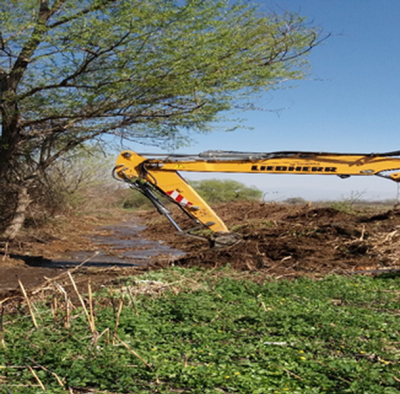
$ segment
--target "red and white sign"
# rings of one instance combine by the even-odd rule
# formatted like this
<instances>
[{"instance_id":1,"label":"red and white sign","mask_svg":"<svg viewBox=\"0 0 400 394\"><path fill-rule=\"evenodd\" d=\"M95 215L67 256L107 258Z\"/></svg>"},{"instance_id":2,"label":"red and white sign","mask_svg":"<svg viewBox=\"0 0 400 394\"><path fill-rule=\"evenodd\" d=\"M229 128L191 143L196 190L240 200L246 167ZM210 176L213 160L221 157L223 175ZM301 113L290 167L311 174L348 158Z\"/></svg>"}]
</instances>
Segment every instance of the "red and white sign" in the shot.
<instances>
[{"instance_id":1,"label":"red and white sign","mask_svg":"<svg viewBox=\"0 0 400 394\"><path fill-rule=\"evenodd\" d=\"M190 207L194 205L190 202L179 193L178 191L174 190L172 191L168 191L167 194L173 199L177 202L184 207Z\"/></svg>"}]
</instances>

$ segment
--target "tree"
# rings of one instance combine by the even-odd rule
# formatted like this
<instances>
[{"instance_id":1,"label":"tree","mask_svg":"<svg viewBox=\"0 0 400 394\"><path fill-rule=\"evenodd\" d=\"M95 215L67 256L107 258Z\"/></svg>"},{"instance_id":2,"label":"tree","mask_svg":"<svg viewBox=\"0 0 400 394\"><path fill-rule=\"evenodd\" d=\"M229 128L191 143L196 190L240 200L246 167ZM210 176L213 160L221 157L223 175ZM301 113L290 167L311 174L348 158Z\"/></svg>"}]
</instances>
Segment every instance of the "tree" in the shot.
<instances>
[{"instance_id":1,"label":"tree","mask_svg":"<svg viewBox=\"0 0 400 394\"><path fill-rule=\"evenodd\" d=\"M31 199L29 191L34 187L36 179L61 157L84 142L108 135L143 143L181 142L183 130L205 131L220 114L233 108L236 102L263 90L275 88L284 81L303 78L307 70L306 54L321 40L318 28L307 26L304 19L297 15L261 15L256 7L247 6L240 1L217 0L9 0L0 3L0 106L1 126L0 149L0 173L3 207L4 238L13 239L24 222L26 209Z\"/></svg>"},{"instance_id":2,"label":"tree","mask_svg":"<svg viewBox=\"0 0 400 394\"><path fill-rule=\"evenodd\" d=\"M262 191L261 191L255 187L248 187L237 181L226 179L228 180L209 179L207 180L189 182L203 198L209 203L213 203L237 201L260 201L262 197Z\"/></svg>"}]
</instances>

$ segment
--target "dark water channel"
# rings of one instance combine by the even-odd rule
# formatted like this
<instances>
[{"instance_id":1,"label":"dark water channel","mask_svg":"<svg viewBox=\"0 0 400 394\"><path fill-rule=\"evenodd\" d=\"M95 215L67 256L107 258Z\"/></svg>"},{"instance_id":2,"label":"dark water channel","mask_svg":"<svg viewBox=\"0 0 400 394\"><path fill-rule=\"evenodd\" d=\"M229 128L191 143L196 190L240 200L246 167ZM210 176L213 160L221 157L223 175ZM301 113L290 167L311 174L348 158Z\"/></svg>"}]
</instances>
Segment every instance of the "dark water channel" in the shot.
<instances>
[{"instance_id":1,"label":"dark water channel","mask_svg":"<svg viewBox=\"0 0 400 394\"><path fill-rule=\"evenodd\" d=\"M84 261L88 260L85 264L86 267L94 266L101 267L117 266L124 267L144 265L152 258L160 255L164 258L180 256L185 254L181 251L170 247L158 241L151 241L144 238L141 232L145 227L133 222L127 222L116 225L105 226L98 229L105 233L90 238L98 247L95 251L73 251L65 253L60 259L38 262L41 267L54 268L67 268L79 265Z\"/></svg>"},{"instance_id":2,"label":"dark water channel","mask_svg":"<svg viewBox=\"0 0 400 394\"><path fill-rule=\"evenodd\" d=\"M106 226L99 228L101 234L92 236L94 247L87 251L71 251L56 259L46 259L41 256L23 255L10 255L11 257L21 260L25 263L6 266L0 265L0 300L12 296L19 288L18 279L22 282L26 288L31 288L42 284L44 280L58 275L68 269L76 267L85 262L84 267L127 267L144 266L154 259L168 259L184 255L182 251L168 247L161 242L151 241L144 238L142 231L145 227L133 222L123 222L117 225Z\"/></svg>"}]
</instances>

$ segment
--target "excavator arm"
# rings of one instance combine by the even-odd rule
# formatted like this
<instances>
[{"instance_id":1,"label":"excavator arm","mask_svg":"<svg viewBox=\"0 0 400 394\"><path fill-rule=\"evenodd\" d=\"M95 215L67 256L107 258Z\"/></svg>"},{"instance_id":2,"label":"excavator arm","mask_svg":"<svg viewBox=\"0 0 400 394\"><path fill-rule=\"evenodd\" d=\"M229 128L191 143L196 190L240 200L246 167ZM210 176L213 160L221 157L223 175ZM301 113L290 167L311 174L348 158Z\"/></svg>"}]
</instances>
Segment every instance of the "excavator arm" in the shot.
<instances>
[{"instance_id":1,"label":"excavator arm","mask_svg":"<svg viewBox=\"0 0 400 394\"><path fill-rule=\"evenodd\" d=\"M263 153L220 151L207 151L197 155L152 155L148 158L131 151L123 151L118 157L113 173L116 179L127 182L131 188L136 189L150 199L161 214L165 215L171 222L178 232L185 232L189 234L193 231L205 227L216 233L230 233L225 224L197 192L181 177L180 172L202 172L276 174L322 175L334 175L344 178L352 176L370 176L375 175L400 183L400 151L376 154L351 154L307 152L279 152ZM192 221L194 226L188 229L183 230L172 217L170 212L158 196L163 196L178 205Z\"/></svg>"}]
</instances>

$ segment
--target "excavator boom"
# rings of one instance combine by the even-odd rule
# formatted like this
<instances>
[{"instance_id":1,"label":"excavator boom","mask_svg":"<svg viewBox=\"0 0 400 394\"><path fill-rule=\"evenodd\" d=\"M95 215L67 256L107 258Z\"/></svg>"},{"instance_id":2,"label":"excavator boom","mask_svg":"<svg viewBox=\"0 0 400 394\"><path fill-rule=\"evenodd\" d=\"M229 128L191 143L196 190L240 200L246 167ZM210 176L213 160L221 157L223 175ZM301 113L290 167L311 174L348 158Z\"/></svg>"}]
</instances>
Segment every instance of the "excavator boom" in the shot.
<instances>
[{"instance_id":1,"label":"excavator boom","mask_svg":"<svg viewBox=\"0 0 400 394\"><path fill-rule=\"evenodd\" d=\"M138 190L151 200L161 214L167 216L177 231L189 233L193 230L206 227L216 233L221 232L225 233L229 232L225 224L204 200L181 176L180 172L202 172L276 174L321 175L334 175L344 178L352 176L370 176L375 175L400 183L400 151L383 153L359 154L326 153L322 152L273 152L267 153L251 152L207 151L197 155L165 155L151 154L149 158L131 151L122 151L117 160L114 172L116 178L129 183L130 187ZM157 196L165 196L170 200L178 205L193 222L195 226L186 230L182 230L172 217L170 212Z\"/></svg>"}]
</instances>

